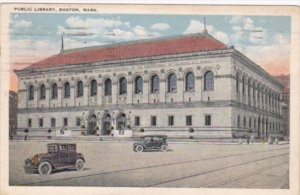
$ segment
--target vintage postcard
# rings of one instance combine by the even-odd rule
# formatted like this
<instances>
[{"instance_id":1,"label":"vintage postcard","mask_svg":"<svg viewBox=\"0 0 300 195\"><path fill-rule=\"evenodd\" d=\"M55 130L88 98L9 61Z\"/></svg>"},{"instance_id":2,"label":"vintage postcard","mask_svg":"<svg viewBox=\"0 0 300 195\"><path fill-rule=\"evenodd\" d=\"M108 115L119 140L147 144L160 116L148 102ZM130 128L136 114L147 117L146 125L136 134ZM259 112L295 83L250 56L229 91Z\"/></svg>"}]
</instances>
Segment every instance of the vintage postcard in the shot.
<instances>
[{"instance_id":1,"label":"vintage postcard","mask_svg":"<svg viewBox=\"0 0 300 195\"><path fill-rule=\"evenodd\" d=\"M299 20L299 7L287 6L217 6L181 5L35 4L2 4L1 9L1 146L1 194L59 194L63 193L86 194L221 194L299 194Z\"/></svg>"}]
</instances>

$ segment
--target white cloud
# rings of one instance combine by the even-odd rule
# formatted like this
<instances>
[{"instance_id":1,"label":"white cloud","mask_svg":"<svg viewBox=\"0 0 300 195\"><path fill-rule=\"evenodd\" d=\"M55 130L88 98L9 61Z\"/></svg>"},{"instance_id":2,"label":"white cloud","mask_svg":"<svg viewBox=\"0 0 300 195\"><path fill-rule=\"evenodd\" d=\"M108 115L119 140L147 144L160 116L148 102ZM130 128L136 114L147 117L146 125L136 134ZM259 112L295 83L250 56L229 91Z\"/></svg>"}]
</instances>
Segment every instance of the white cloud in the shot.
<instances>
[{"instance_id":1,"label":"white cloud","mask_svg":"<svg viewBox=\"0 0 300 195\"><path fill-rule=\"evenodd\" d=\"M281 44L289 44L290 41L289 40L287 37L280 33L278 33L274 35L274 41L275 39L276 43Z\"/></svg>"},{"instance_id":2,"label":"white cloud","mask_svg":"<svg viewBox=\"0 0 300 195\"><path fill-rule=\"evenodd\" d=\"M76 37L76 39L87 40L87 39L91 40L100 37L104 39L108 39L114 42L116 40L121 40L125 41L139 39L151 38L160 36L160 34L156 32L152 32L148 31L145 27L139 25L132 27L131 26L130 22L126 21L121 21L120 16L115 19L97 18L98 19L92 18L83 19L77 16L78 17L69 17L66 21L66 26L57 26L57 34L61 34L63 33L68 37Z\"/></svg>"},{"instance_id":3,"label":"white cloud","mask_svg":"<svg viewBox=\"0 0 300 195\"><path fill-rule=\"evenodd\" d=\"M169 24L163 23L155 23L157 24L153 24L151 27L151 29L155 30L159 30L164 31L169 29L170 28Z\"/></svg>"},{"instance_id":4,"label":"white cloud","mask_svg":"<svg viewBox=\"0 0 300 195\"><path fill-rule=\"evenodd\" d=\"M23 65L23 63L28 63L28 65L50 56L59 52L60 48L59 49L60 43L58 42L53 42L49 40L40 40L36 41L29 39L21 39L17 40L11 40L10 43L10 53L13 54L10 59L10 63L13 64L19 64ZM17 55L16 53L17 50Z\"/></svg>"},{"instance_id":5,"label":"white cloud","mask_svg":"<svg viewBox=\"0 0 300 195\"><path fill-rule=\"evenodd\" d=\"M211 25L207 25L206 28L209 34L210 34L217 39L226 44L230 41L229 40L228 36L225 32L219 31L213 26ZM198 33L199 33L203 32L204 28L204 24L202 22L195 20L191 20L189 25L185 31L184 30L183 34Z\"/></svg>"},{"instance_id":6,"label":"white cloud","mask_svg":"<svg viewBox=\"0 0 300 195\"><path fill-rule=\"evenodd\" d=\"M235 16L231 17L231 18L229 22L231 24L239 24L237 23L241 22L242 17L240 16Z\"/></svg>"},{"instance_id":7,"label":"white cloud","mask_svg":"<svg viewBox=\"0 0 300 195\"><path fill-rule=\"evenodd\" d=\"M20 21L16 20L14 21L13 22L13 26L16 28L28 28L32 26L32 22L31 21L23 20L18 20Z\"/></svg>"}]
</instances>

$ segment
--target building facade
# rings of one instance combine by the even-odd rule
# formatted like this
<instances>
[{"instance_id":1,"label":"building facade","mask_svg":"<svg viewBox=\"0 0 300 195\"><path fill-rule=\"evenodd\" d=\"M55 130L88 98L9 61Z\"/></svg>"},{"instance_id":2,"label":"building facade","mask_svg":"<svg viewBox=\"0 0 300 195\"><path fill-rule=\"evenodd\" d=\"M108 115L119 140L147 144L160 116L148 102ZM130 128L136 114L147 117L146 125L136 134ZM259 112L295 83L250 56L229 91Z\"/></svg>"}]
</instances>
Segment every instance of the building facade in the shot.
<instances>
[{"instance_id":1,"label":"building facade","mask_svg":"<svg viewBox=\"0 0 300 195\"><path fill-rule=\"evenodd\" d=\"M144 130L144 134L160 133L175 137L185 137L190 136L202 138L229 138L243 136L247 129L251 129L253 133L259 137L266 137L271 133L279 132L282 127L282 114L280 97L284 86L277 80L241 53L232 47L228 47L205 32L195 34L131 42L95 47L67 50L36 63L22 70L16 71L19 81L18 131L21 135L24 129L28 128L32 135L46 135L49 128L55 130L64 128L72 131L72 135L80 135L83 128L86 134L111 135L117 130L124 129L132 131L134 136L140 135L139 131Z\"/></svg>"}]
</instances>

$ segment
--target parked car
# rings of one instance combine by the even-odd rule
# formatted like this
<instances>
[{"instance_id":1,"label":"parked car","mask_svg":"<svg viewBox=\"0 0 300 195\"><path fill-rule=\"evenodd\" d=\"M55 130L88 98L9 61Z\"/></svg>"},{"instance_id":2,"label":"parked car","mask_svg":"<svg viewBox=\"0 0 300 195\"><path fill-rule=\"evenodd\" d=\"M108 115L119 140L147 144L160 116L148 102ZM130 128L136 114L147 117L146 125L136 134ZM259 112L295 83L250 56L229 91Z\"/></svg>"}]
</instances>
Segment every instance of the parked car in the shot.
<instances>
[{"instance_id":1,"label":"parked car","mask_svg":"<svg viewBox=\"0 0 300 195\"><path fill-rule=\"evenodd\" d=\"M141 137L142 139L143 140L134 143L133 146L133 151L138 152L142 152L146 150L156 150L167 151L168 147L167 140L167 136L165 135L146 135Z\"/></svg>"},{"instance_id":2,"label":"parked car","mask_svg":"<svg viewBox=\"0 0 300 195\"><path fill-rule=\"evenodd\" d=\"M39 154L37 154L32 157L25 160L25 164L24 168L26 173L33 173L37 172L41 175L46 175L50 174L53 170L70 169L70 168L74 169L74 168L79 171L83 170L84 166L85 160L82 154L76 152L76 144L58 143L52 143L47 145L48 151L47 153Z\"/></svg>"}]
</instances>

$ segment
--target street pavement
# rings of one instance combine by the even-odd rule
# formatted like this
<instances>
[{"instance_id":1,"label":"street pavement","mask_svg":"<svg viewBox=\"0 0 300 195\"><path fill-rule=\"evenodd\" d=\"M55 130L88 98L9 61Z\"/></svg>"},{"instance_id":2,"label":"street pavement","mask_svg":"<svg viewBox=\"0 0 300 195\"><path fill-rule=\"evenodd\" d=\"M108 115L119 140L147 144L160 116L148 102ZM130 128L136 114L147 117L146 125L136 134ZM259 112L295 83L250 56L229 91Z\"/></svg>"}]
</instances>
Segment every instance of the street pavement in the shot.
<instances>
[{"instance_id":1,"label":"street pavement","mask_svg":"<svg viewBox=\"0 0 300 195\"><path fill-rule=\"evenodd\" d=\"M132 151L132 142L88 142L68 141L68 143L77 143L77 152L81 152L84 156L86 160L85 167L83 171L70 170L58 171L46 176L41 176L37 174L25 174L23 167L25 159L39 153L45 153L48 141L11 141L9 145L9 181L10 185L23 186L94 186L117 187L179 187L202 188L248 188L271 189L289 189L289 144L278 145L258 144L249 145L229 144L204 144L200 142L196 143L170 143L168 152L150 152L136 153Z\"/></svg>"}]
</instances>

